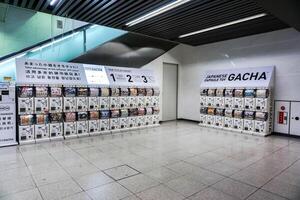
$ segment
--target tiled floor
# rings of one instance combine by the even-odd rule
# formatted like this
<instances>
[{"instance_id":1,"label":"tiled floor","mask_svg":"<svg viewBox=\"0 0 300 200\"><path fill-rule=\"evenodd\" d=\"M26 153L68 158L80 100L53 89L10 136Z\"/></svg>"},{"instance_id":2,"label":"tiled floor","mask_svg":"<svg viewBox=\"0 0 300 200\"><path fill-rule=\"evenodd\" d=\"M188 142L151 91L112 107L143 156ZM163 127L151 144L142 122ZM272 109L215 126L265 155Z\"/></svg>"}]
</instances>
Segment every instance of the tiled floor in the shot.
<instances>
[{"instance_id":1,"label":"tiled floor","mask_svg":"<svg viewBox=\"0 0 300 200\"><path fill-rule=\"evenodd\" d=\"M111 135L99 136L16 147L0 148L0 200L9 199L18 200L22 199L39 200L61 199L78 200L116 200L120 199L129 200L234 200L242 199L253 200L282 200L287 199L300 200L300 139L272 136L264 138L201 128L195 123L182 121L163 123L159 128L141 130Z\"/></svg>"}]
</instances>

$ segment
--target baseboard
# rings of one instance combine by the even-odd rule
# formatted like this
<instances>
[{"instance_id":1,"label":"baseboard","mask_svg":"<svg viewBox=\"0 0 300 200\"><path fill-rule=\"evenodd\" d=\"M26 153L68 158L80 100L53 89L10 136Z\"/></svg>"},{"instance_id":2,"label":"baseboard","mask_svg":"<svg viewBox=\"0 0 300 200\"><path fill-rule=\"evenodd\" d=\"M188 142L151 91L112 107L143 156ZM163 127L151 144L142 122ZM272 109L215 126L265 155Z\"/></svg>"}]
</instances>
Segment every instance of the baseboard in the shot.
<instances>
[{"instance_id":1,"label":"baseboard","mask_svg":"<svg viewBox=\"0 0 300 200\"><path fill-rule=\"evenodd\" d=\"M200 122L196 120L187 119L181 118L176 119L179 121L188 121L198 123Z\"/></svg>"},{"instance_id":2,"label":"baseboard","mask_svg":"<svg viewBox=\"0 0 300 200\"><path fill-rule=\"evenodd\" d=\"M300 136L287 134L276 132L272 132L272 135L276 135L286 137L296 138L299 139L300 137Z\"/></svg>"}]
</instances>

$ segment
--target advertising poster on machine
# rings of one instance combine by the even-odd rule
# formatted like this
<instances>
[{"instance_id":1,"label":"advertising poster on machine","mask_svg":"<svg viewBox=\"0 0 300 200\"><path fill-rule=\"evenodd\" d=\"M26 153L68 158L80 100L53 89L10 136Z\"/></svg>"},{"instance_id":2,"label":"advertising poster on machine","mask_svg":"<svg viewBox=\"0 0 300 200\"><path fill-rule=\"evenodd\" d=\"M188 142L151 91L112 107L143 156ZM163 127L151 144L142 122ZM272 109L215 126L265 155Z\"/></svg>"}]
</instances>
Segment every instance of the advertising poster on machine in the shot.
<instances>
[{"instance_id":1,"label":"advertising poster on machine","mask_svg":"<svg viewBox=\"0 0 300 200\"><path fill-rule=\"evenodd\" d=\"M86 78L83 66L82 64L73 63L59 62L52 62L36 60L26 59L16 59L16 65L18 70L16 70L16 84L53 84L76 85L81 85L87 83Z\"/></svg>"},{"instance_id":2,"label":"advertising poster on machine","mask_svg":"<svg viewBox=\"0 0 300 200\"><path fill-rule=\"evenodd\" d=\"M212 70L206 71L203 77L201 84L201 88L216 88L221 87L225 88L244 87L263 87L267 88L271 86L273 76L274 66L267 67L262 67L244 68L232 69Z\"/></svg>"},{"instance_id":3,"label":"advertising poster on machine","mask_svg":"<svg viewBox=\"0 0 300 200\"><path fill-rule=\"evenodd\" d=\"M10 84L6 82L0 82L0 147L3 146L13 145L17 144L16 141L16 124L15 97L15 86Z\"/></svg>"}]
</instances>

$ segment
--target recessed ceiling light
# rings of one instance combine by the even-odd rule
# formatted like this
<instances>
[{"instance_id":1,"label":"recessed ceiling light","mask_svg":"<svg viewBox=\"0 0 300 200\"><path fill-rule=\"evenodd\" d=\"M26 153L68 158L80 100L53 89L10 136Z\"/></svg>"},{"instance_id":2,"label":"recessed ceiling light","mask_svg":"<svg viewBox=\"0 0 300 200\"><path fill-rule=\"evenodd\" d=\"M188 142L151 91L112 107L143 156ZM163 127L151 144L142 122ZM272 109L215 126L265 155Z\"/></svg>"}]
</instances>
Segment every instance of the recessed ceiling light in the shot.
<instances>
[{"instance_id":1,"label":"recessed ceiling light","mask_svg":"<svg viewBox=\"0 0 300 200\"><path fill-rule=\"evenodd\" d=\"M260 13L262 14L258 14L253 16L248 17L233 21L219 25L211 27L197 31L181 35L178 37L181 38L188 37L194 35L206 32L217 29L232 25L240 23L251 20L266 16L268 14L264 13Z\"/></svg>"},{"instance_id":2,"label":"recessed ceiling light","mask_svg":"<svg viewBox=\"0 0 300 200\"><path fill-rule=\"evenodd\" d=\"M126 26L132 26L142 22L146 20L156 16L160 14L170 10L181 5L186 3L192 0L177 0L173 2L159 8L153 11L149 12L149 13L131 21L127 23L126 22Z\"/></svg>"}]
</instances>

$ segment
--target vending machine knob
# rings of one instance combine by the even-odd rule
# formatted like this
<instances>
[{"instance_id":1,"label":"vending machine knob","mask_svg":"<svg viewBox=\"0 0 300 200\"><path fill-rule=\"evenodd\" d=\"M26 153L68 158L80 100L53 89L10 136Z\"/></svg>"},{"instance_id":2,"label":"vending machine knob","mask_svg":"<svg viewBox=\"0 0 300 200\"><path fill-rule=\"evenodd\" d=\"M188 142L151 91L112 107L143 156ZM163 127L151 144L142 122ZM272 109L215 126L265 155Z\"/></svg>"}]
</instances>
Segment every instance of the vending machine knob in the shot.
<instances>
[{"instance_id":1,"label":"vending machine knob","mask_svg":"<svg viewBox=\"0 0 300 200\"><path fill-rule=\"evenodd\" d=\"M295 117L295 121L296 119L298 122L299 118L300 117Z\"/></svg>"}]
</instances>

